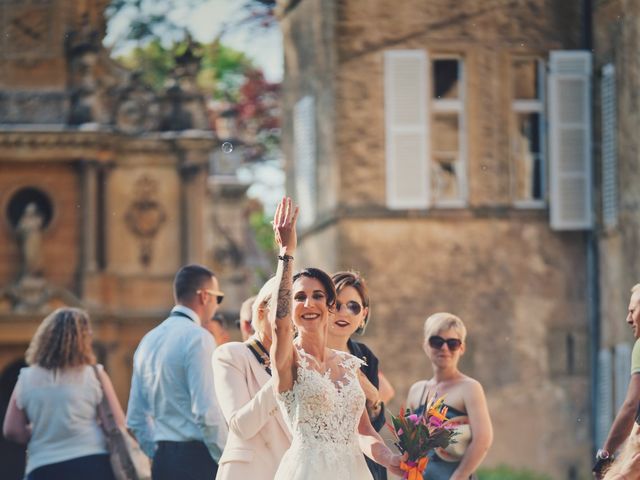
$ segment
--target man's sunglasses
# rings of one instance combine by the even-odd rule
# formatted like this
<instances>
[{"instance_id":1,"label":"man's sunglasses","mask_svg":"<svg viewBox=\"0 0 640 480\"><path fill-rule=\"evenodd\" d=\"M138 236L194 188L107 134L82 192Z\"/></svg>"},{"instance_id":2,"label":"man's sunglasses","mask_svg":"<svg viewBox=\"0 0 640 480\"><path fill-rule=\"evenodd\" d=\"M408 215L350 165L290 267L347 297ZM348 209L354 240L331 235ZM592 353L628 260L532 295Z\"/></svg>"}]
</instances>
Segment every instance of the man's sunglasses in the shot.
<instances>
[{"instance_id":1,"label":"man's sunglasses","mask_svg":"<svg viewBox=\"0 0 640 480\"><path fill-rule=\"evenodd\" d=\"M201 289L196 291L197 295L203 292L216 297L218 305L219 304L221 304L224 298L224 293L220 291L208 289Z\"/></svg>"},{"instance_id":2,"label":"man's sunglasses","mask_svg":"<svg viewBox=\"0 0 640 480\"><path fill-rule=\"evenodd\" d=\"M363 307L357 302L355 301L349 301L344 304L338 301L336 301L336 311L338 311L339 312L343 305L344 306L345 306L348 312L350 312L353 316L357 315L361 312Z\"/></svg>"},{"instance_id":3,"label":"man's sunglasses","mask_svg":"<svg viewBox=\"0 0 640 480\"><path fill-rule=\"evenodd\" d=\"M455 338L450 338L446 339L440 336L431 336L428 340L429 345L433 348L440 350L446 342L449 350L454 351L458 350L462 344L462 340Z\"/></svg>"}]
</instances>

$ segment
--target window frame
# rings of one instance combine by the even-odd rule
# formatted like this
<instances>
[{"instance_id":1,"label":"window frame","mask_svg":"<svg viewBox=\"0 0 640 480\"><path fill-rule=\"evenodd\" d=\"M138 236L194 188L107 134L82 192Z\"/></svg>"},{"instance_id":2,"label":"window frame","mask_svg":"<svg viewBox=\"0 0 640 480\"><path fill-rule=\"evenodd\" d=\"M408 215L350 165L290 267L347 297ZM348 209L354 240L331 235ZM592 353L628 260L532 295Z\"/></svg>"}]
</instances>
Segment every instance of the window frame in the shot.
<instances>
[{"instance_id":1,"label":"window frame","mask_svg":"<svg viewBox=\"0 0 640 480\"><path fill-rule=\"evenodd\" d=\"M514 55L510 57L509 72L510 91L509 132L509 157L510 187L512 203L515 208L522 209L543 209L547 207L549 196L549 188L547 176L548 168L548 145L547 124L548 114L546 108L547 99L546 84L546 64L542 55ZM517 199L516 182L516 161L515 154L516 132L518 126L517 115L524 113L537 113L539 117L539 138L540 150L539 154L542 199ZM537 64L537 79L539 95L539 99L519 99L515 96L513 63L519 60L535 60Z\"/></svg>"},{"instance_id":2,"label":"window frame","mask_svg":"<svg viewBox=\"0 0 640 480\"><path fill-rule=\"evenodd\" d=\"M429 138L433 133L434 117L438 114L445 114L458 113L458 152L456 164L456 169L459 192L459 198L453 199L439 199L436 195L437 191L430 186L431 196L431 203L434 208L466 208L468 204L467 126L466 95L466 83L465 60L464 56L460 54L444 53L431 53L428 57L429 74L427 83L429 108L428 113ZM435 75L434 63L439 60L454 60L458 62L458 99L438 99L434 97L433 86L433 79ZM436 162L432 140L429 147L429 170L433 169ZM430 175L430 183L434 176Z\"/></svg>"}]
</instances>

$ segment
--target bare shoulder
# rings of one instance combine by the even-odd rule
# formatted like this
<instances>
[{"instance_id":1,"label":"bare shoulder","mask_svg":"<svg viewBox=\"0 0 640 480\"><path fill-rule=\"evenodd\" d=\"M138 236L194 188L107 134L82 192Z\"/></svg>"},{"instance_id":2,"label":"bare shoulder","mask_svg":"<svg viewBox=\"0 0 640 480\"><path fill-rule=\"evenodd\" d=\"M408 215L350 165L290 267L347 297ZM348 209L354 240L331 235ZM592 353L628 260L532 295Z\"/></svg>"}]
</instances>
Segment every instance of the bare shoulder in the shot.
<instances>
[{"instance_id":1,"label":"bare shoulder","mask_svg":"<svg viewBox=\"0 0 640 480\"><path fill-rule=\"evenodd\" d=\"M414 408L422 402L422 398L421 398L426 390L429 390L430 380L421 380L416 382L411 386L407 395L407 407Z\"/></svg>"},{"instance_id":2,"label":"bare shoulder","mask_svg":"<svg viewBox=\"0 0 640 480\"><path fill-rule=\"evenodd\" d=\"M465 375L460 380L459 386L462 392L465 397L469 396L470 397L474 396L476 397L479 395L484 397L484 390L480 382L473 378Z\"/></svg>"}]
</instances>

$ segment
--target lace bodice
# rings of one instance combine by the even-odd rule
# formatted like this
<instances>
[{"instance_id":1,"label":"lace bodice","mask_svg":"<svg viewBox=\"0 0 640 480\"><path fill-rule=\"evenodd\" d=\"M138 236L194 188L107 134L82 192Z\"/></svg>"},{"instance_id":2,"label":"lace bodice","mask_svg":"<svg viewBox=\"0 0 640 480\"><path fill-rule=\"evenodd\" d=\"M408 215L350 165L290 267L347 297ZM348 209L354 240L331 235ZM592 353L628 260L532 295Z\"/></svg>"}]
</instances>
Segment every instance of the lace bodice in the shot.
<instances>
[{"instance_id":1,"label":"lace bodice","mask_svg":"<svg viewBox=\"0 0 640 480\"><path fill-rule=\"evenodd\" d=\"M335 446L357 445L357 426L364 408L365 396L358 379L357 372L363 361L347 353L334 351L337 355L332 366L322 373L314 368L315 358L305 353L301 348L297 346L299 362L297 372L297 377L291 390L278 394L278 399L284 411L284 415L293 433L294 440L306 444L311 444L317 447L319 443Z\"/></svg>"}]
</instances>

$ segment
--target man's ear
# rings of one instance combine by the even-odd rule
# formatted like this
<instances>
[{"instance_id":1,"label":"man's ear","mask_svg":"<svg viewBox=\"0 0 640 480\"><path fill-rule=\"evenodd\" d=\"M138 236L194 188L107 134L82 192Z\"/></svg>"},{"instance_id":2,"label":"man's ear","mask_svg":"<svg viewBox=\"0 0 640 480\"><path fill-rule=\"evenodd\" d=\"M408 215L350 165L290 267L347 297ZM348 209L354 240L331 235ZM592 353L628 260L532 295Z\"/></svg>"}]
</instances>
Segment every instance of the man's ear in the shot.
<instances>
[{"instance_id":1,"label":"man's ear","mask_svg":"<svg viewBox=\"0 0 640 480\"><path fill-rule=\"evenodd\" d=\"M253 333L253 329L250 322L244 320L240 322L240 324L242 331L248 334L252 334Z\"/></svg>"}]
</instances>

